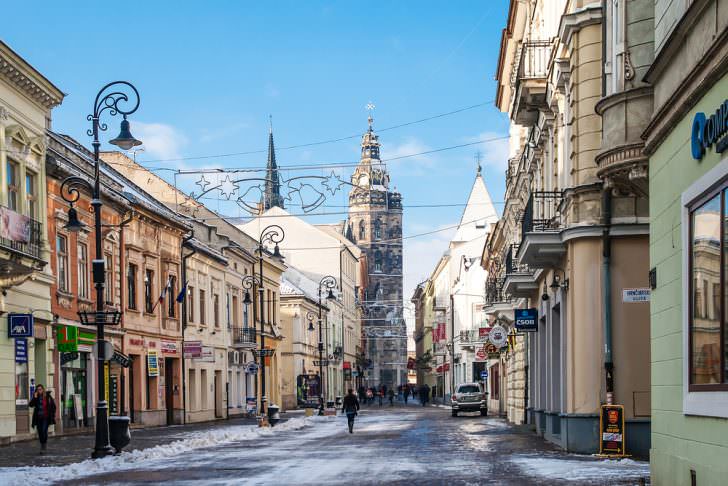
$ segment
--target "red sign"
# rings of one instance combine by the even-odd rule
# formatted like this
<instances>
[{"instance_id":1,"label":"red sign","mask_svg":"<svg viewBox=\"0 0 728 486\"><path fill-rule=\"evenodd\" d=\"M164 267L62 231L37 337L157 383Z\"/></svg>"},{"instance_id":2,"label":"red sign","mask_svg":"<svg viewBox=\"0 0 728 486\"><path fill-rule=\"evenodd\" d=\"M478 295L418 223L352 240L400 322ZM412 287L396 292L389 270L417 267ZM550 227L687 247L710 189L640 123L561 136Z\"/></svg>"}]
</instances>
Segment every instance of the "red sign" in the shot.
<instances>
[{"instance_id":1,"label":"red sign","mask_svg":"<svg viewBox=\"0 0 728 486\"><path fill-rule=\"evenodd\" d=\"M343 369L351 369L351 362L347 361L343 361Z\"/></svg>"},{"instance_id":2,"label":"red sign","mask_svg":"<svg viewBox=\"0 0 728 486\"><path fill-rule=\"evenodd\" d=\"M144 340L140 338L129 338L129 344L133 346L143 347L144 345Z\"/></svg>"},{"instance_id":3,"label":"red sign","mask_svg":"<svg viewBox=\"0 0 728 486\"><path fill-rule=\"evenodd\" d=\"M439 372L445 372L449 371L450 367L450 364L448 363L443 364L445 365L441 365L437 366L436 371Z\"/></svg>"},{"instance_id":4,"label":"red sign","mask_svg":"<svg viewBox=\"0 0 728 486\"><path fill-rule=\"evenodd\" d=\"M161 350L162 354L174 354L176 355L178 351L177 344L176 342L162 341L161 344Z\"/></svg>"},{"instance_id":5,"label":"red sign","mask_svg":"<svg viewBox=\"0 0 728 486\"><path fill-rule=\"evenodd\" d=\"M479 329L479 338L481 338L487 340L488 336L490 332L491 328L486 327L482 327L480 328Z\"/></svg>"},{"instance_id":6,"label":"red sign","mask_svg":"<svg viewBox=\"0 0 728 486\"><path fill-rule=\"evenodd\" d=\"M485 346L478 348L475 353L475 361L478 362L482 362L486 361L487 357L487 353L485 347Z\"/></svg>"}]
</instances>

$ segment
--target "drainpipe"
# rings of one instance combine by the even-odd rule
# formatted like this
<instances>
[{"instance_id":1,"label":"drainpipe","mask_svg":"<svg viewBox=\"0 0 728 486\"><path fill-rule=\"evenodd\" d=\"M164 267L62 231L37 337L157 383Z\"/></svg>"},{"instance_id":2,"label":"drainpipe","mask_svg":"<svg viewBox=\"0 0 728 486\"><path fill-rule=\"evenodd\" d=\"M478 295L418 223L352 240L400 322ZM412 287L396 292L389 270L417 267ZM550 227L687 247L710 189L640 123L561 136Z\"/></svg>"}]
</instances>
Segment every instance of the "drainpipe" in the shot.
<instances>
[{"instance_id":1,"label":"drainpipe","mask_svg":"<svg viewBox=\"0 0 728 486\"><path fill-rule=\"evenodd\" d=\"M604 349L604 364L606 384L606 399L608 405L614 403L614 384L612 350L612 324L611 301L611 243L609 233L611 222L611 187L605 187L602 192L602 218L603 230L602 234L603 254L603 280L602 284L603 288Z\"/></svg>"},{"instance_id":2,"label":"drainpipe","mask_svg":"<svg viewBox=\"0 0 728 486\"><path fill-rule=\"evenodd\" d=\"M183 412L183 418L182 423L186 424L186 379L187 375L186 371L184 350L185 332L188 321L188 317L187 313L188 305L186 301L187 294L183 297L181 313L182 319L182 390ZM191 252L184 255L184 250L189 241L194 237L194 229L190 234L184 237L182 241L181 250L183 252L181 269L182 283L183 287L185 287L185 294L188 292L187 286L187 259L196 253L195 248L190 248Z\"/></svg>"}]
</instances>

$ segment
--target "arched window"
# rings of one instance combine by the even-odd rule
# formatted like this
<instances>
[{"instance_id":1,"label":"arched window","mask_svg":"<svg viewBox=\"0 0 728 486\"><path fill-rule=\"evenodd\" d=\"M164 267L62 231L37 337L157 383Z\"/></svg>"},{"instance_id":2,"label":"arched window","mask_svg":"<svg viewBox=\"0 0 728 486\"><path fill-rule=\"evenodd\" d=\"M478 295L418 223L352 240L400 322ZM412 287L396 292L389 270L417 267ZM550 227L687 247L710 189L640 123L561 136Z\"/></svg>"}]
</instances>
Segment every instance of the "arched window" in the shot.
<instances>
[{"instance_id":1,"label":"arched window","mask_svg":"<svg viewBox=\"0 0 728 486\"><path fill-rule=\"evenodd\" d=\"M359 239L361 240L365 239L365 225L364 220L360 220L359 223Z\"/></svg>"},{"instance_id":2,"label":"arched window","mask_svg":"<svg viewBox=\"0 0 728 486\"><path fill-rule=\"evenodd\" d=\"M375 239L380 239L381 237L381 222L378 218L375 222L374 229L374 235Z\"/></svg>"},{"instance_id":3,"label":"arched window","mask_svg":"<svg viewBox=\"0 0 728 486\"><path fill-rule=\"evenodd\" d=\"M381 253L378 249L375 253L374 264L374 271L378 273L382 273L382 255Z\"/></svg>"}]
</instances>

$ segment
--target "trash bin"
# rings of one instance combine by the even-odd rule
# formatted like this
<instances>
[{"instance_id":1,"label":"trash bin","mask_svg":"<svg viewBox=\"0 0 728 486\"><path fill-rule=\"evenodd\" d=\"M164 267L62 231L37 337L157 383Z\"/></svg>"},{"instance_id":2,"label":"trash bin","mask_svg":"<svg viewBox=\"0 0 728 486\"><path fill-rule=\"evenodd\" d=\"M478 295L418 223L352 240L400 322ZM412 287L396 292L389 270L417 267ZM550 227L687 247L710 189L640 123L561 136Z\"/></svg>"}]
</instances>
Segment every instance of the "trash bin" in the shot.
<instances>
[{"instance_id":1,"label":"trash bin","mask_svg":"<svg viewBox=\"0 0 728 486\"><path fill-rule=\"evenodd\" d=\"M129 444L131 439L129 426L130 422L130 418L127 416L110 416L108 419L109 427L110 443L115 450L117 454L121 452L124 447Z\"/></svg>"},{"instance_id":2,"label":"trash bin","mask_svg":"<svg viewBox=\"0 0 728 486\"><path fill-rule=\"evenodd\" d=\"M270 404L267 411L268 421L271 426L273 426L280 421L280 415L278 405Z\"/></svg>"}]
</instances>

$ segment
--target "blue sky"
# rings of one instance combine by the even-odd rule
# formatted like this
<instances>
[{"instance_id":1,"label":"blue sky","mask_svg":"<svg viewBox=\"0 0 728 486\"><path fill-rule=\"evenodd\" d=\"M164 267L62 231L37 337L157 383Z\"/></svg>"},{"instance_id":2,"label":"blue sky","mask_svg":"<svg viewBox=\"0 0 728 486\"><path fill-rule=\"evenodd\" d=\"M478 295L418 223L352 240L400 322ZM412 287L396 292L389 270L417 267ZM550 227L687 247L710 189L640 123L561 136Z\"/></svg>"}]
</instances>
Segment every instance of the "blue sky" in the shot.
<instances>
[{"instance_id":1,"label":"blue sky","mask_svg":"<svg viewBox=\"0 0 728 486\"><path fill-rule=\"evenodd\" d=\"M4 23L2 39L68 94L63 104L53 112L54 129L88 143L86 118L97 90L107 82L122 78L135 84L143 96L141 107L131 120L134 134L145 141L146 151L138 154L139 162L266 149L269 113L272 117L277 147L281 147L360 134L366 129L366 102L375 103L375 129L487 102L485 106L435 120L381 133L383 159L507 135L508 119L493 106L499 40L507 12L507 1L371 1L365 2L297 1L277 2L186 2L156 1L136 2L11 2L4 6L4 18L26 18L31 3L42 13L27 22ZM393 183L403 195L405 205L464 203L473 182L476 152L481 151L486 183L499 211L502 207L507 145L503 140L389 163ZM405 297L411 295L412 285L429 273L453 232L445 232L405 241ZM355 162L359 155L359 138L276 153L280 165ZM462 207L404 209L404 234L411 235L458 223ZM265 153L197 160L146 163L154 167L259 167L265 164ZM340 193L319 210L338 211L346 204L345 194ZM223 203L208 201L216 209L235 213ZM116 135L117 121L112 121L106 140ZM336 215L314 221L344 219ZM348 177L352 169L343 167L341 174ZM191 188L191 180L179 182Z\"/></svg>"}]
</instances>

